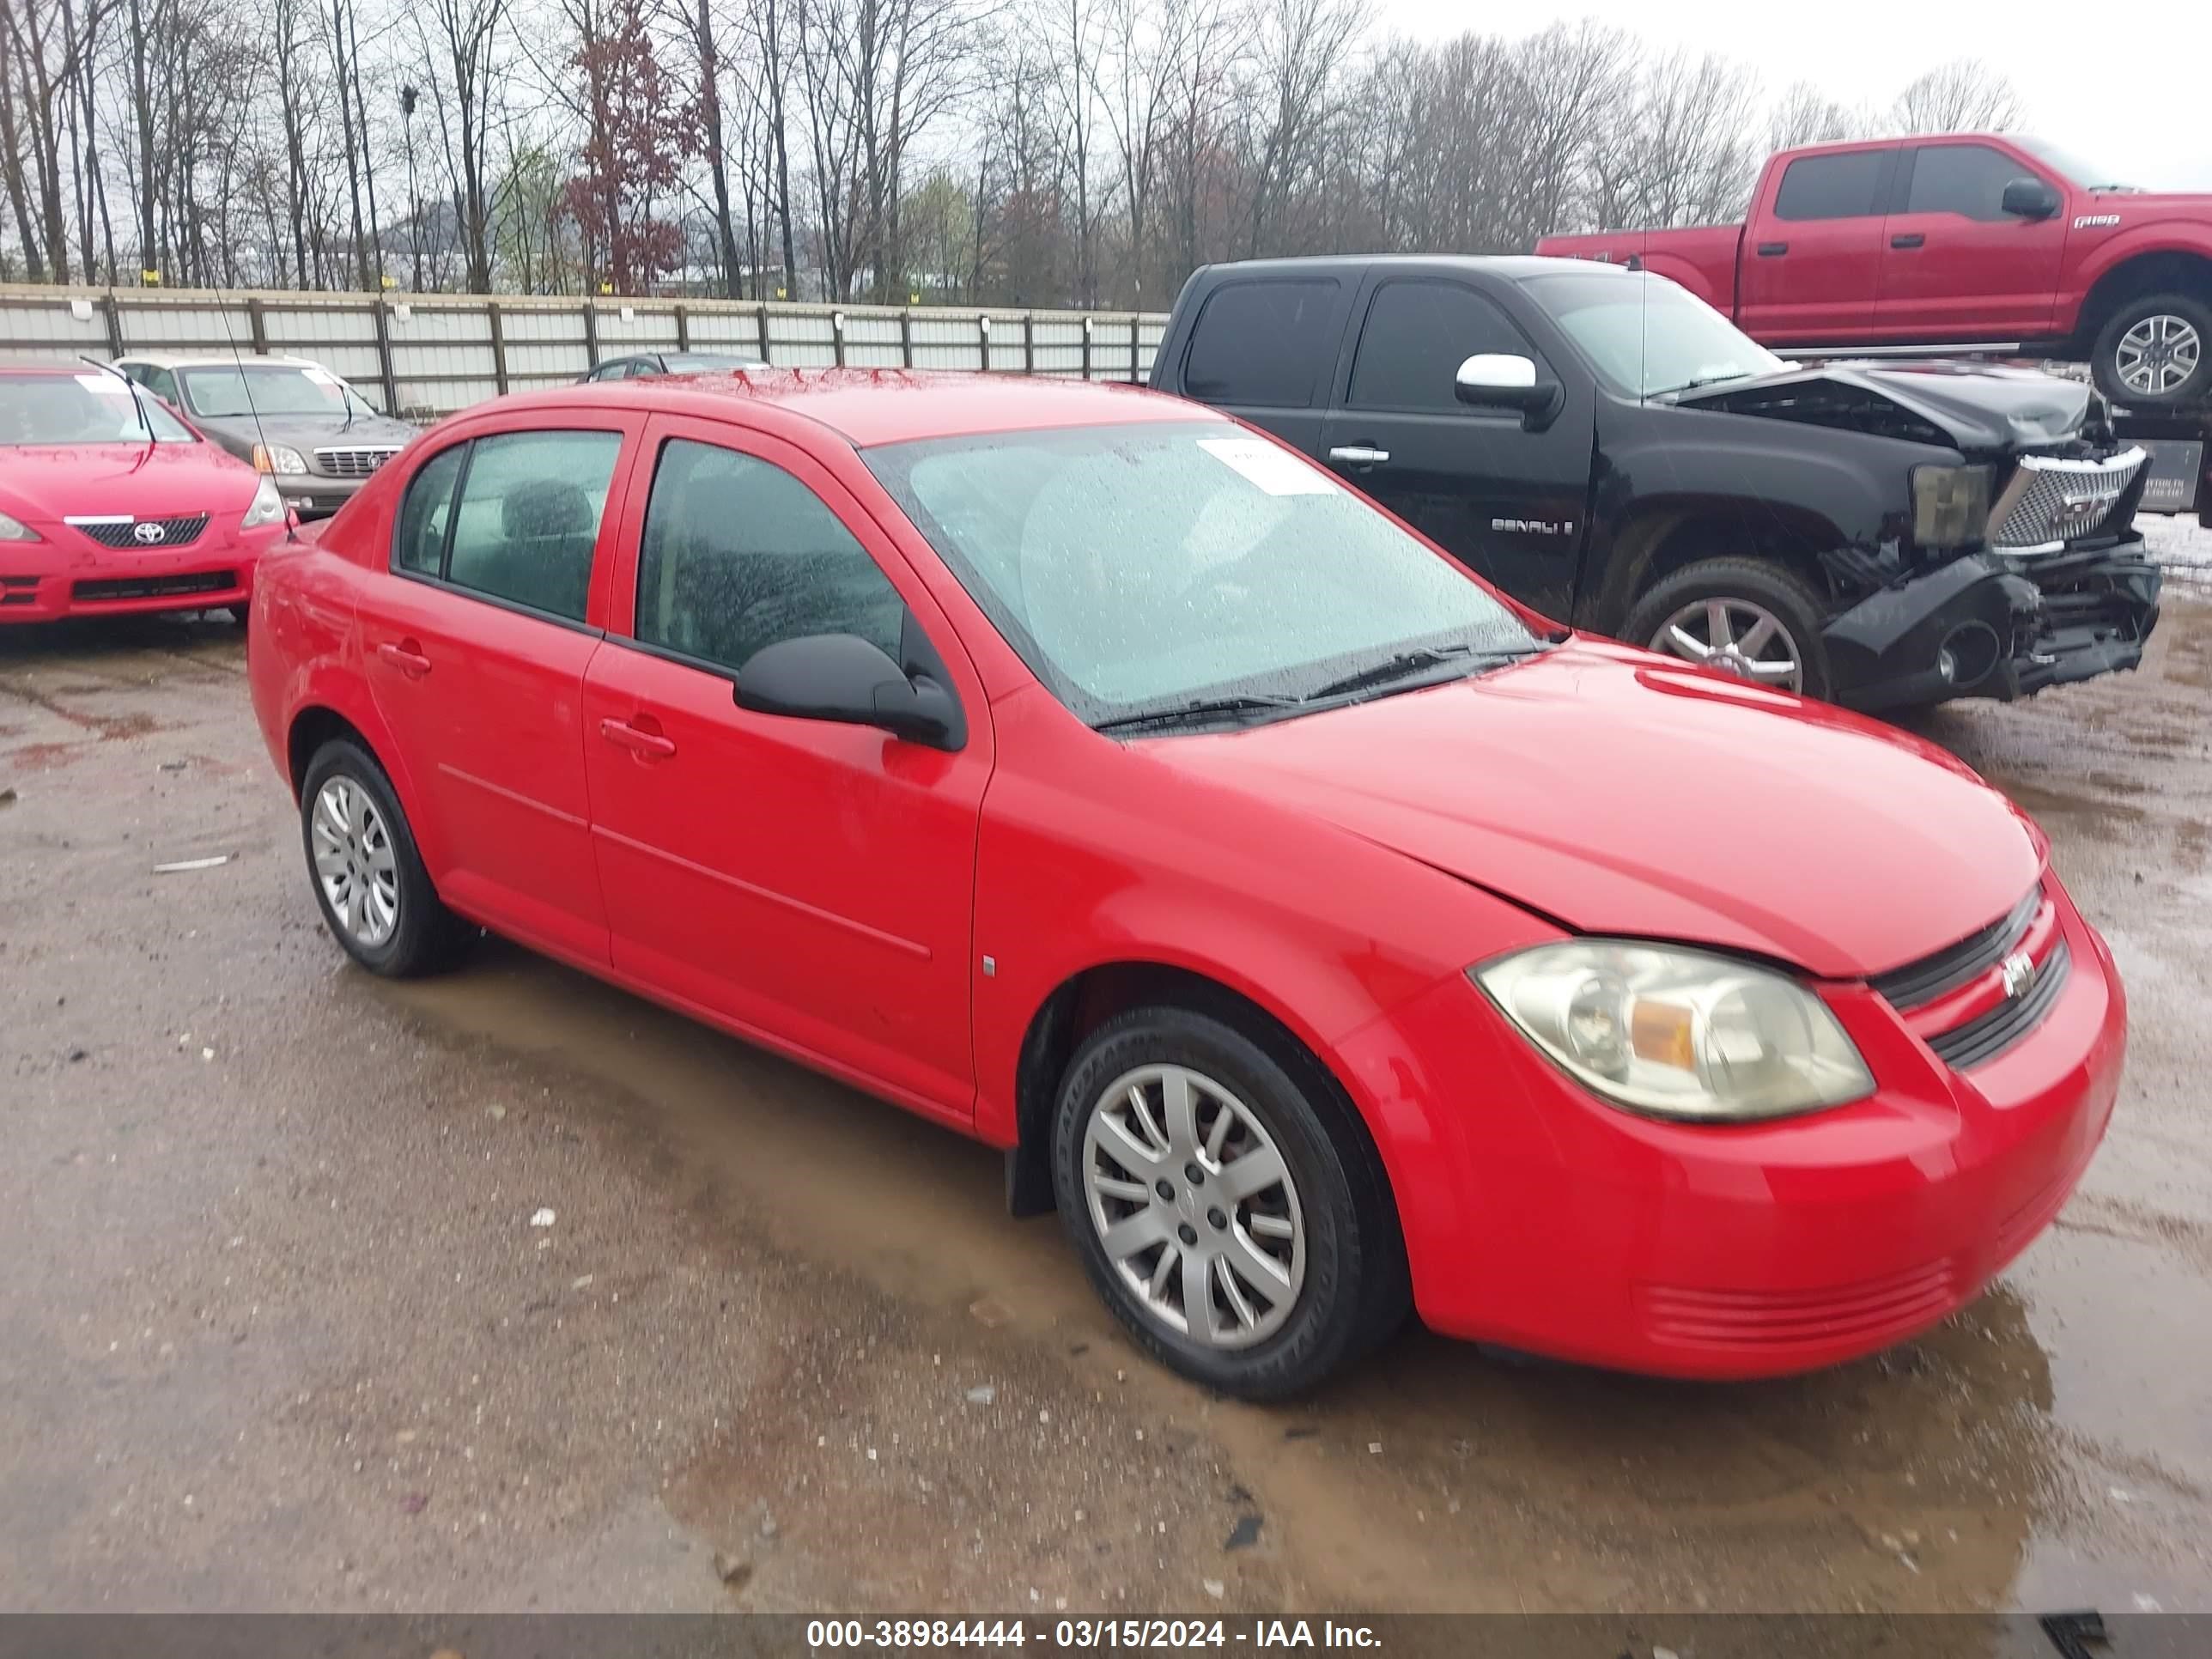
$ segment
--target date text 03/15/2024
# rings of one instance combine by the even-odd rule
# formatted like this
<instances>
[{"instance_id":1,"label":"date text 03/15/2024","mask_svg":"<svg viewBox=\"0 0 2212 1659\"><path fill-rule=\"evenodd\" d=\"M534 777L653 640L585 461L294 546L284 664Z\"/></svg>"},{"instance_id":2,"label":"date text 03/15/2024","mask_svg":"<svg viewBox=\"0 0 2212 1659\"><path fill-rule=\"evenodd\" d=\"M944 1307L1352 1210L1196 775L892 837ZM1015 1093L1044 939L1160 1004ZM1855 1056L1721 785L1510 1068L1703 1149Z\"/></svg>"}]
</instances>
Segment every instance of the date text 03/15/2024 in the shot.
<instances>
[{"instance_id":1,"label":"date text 03/15/2024","mask_svg":"<svg viewBox=\"0 0 2212 1659\"><path fill-rule=\"evenodd\" d=\"M1099 1620L1061 1619L1048 1626L1018 1620L811 1620L805 1631L809 1651L848 1649L961 1649L973 1647L1024 1646L1031 1642L1060 1649L1154 1649L1224 1648L1236 1644L1262 1649L1316 1648L1376 1649L1382 1644L1370 1626L1299 1619L1250 1620L1145 1619Z\"/></svg>"}]
</instances>

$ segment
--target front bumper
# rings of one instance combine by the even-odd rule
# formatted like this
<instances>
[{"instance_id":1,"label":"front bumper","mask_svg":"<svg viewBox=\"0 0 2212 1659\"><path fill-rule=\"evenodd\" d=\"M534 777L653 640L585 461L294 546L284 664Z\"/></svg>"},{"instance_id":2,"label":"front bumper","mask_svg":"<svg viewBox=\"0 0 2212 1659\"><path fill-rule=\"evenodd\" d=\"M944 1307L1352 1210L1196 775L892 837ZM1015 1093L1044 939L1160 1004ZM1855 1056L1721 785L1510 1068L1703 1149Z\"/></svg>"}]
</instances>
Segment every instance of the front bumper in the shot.
<instances>
[{"instance_id":1,"label":"front bumper","mask_svg":"<svg viewBox=\"0 0 2212 1659\"><path fill-rule=\"evenodd\" d=\"M304 522L331 517L358 492L367 478L337 478L317 475L276 474L273 479L285 503Z\"/></svg>"},{"instance_id":2,"label":"front bumper","mask_svg":"<svg viewBox=\"0 0 2212 1659\"><path fill-rule=\"evenodd\" d=\"M2124 1048L2124 998L2108 951L2051 882L2056 922L2074 969L2039 1024L1996 1056L1961 1072L1948 1066L1865 985L1826 986L1823 992L1881 1081L1875 1095L1851 1105L1768 1124L1718 1127L1650 1121L1603 1105L1546 1063L1516 1034L1486 1042L1487 1004L1465 982L1441 985L1340 1045L1339 1058L1378 1133L1405 1231L1419 1312L1445 1334L1632 1372L1720 1378L1787 1374L1841 1362L1901 1341L1963 1307L2056 1216L2087 1166L2113 1110Z\"/></svg>"},{"instance_id":3,"label":"front bumper","mask_svg":"<svg viewBox=\"0 0 2212 1659\"><path fill-rule=\"evenodd\" d=\"M151 552L102 550L88 554L50 542L0 544L0 625L48 622L70 617L220 609L250 601L256 565L264 552L283 541L287 526L276 525L237 533L219 544Z\"/></svg>"},{"instance_id":4,"label":"front bumper","mask_svg":"<svg viewBox=\"0 0 2212 1659\"><path fill-rule=\"evenodd\" d=\"M2028 556L1974 553L1892 584L1832 618L1823 630L1838 702L1866 712L1972 697L2011 701L2057 685L2136 667L2158 618L2161 578L2136 535L2105 548Z\"/></svg>"}]
</instances>

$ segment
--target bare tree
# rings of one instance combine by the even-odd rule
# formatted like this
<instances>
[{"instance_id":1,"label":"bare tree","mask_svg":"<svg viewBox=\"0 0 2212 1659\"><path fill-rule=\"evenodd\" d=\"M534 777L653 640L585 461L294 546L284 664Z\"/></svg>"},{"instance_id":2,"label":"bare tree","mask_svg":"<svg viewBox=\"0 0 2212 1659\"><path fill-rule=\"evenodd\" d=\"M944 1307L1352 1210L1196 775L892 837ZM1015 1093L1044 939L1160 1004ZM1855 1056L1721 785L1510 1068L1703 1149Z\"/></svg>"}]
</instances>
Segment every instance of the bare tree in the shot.
<instances>
[{"instance_id":1,"label":"bare tree","mask_svg":"<svg viewBox=\"0 0 2212 1659\"><path fill-rule=\"evenodd\" d=\"M1907 133L2008 130L2018 125L2022 112L2020 100L2008 81L1977 58L1962 58L1938 66L1909 83L1891 107L1892 125Z\"/></svg>"}]
</instances>

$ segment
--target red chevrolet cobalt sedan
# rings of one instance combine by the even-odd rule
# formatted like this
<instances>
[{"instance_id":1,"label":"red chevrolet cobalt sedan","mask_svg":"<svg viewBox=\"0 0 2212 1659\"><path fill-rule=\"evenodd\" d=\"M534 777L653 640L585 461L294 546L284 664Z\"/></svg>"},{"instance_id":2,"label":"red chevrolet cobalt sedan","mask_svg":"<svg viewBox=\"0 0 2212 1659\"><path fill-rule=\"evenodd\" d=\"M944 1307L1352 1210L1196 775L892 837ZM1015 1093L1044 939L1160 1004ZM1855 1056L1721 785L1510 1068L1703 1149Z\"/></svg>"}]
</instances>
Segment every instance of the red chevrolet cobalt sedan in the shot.
<instances>
[{"instance_id":1,"label":"red chevrolet cobalt sedan","mask_svg":"<svg viewBox=\"0 0 2212 1659\"><path fill-rule=\"evenodd\" d=\"M288 534L288 513L272 483L198 434L164 405L113 371L88 363L0 363L0 625L69 617L172 610L230 609L244 620L257 562L264 550Z\"/></svg>"},{"instance_id":2,"label":"red chevrolet cobalt sedan","mask_svg":"<svg viewBox=\"0 0 2212 1659\"><path fill-rule=\"evenodd\" d=\"M423 973L478 923L1003 1149L1018 1210L1057 1209L1098 1291L1144 1346L1189 1376L1248 1397L1304 1389L1418 1312L1443 1332L1636 1371L1734 1377L1817 1367L1890 1344L1958 1309L2050 1221L2082 1172L2113 1109L2125 1019L2112 956L2052 875L2037 827L1941 750L1846 713L1554 627L1509 602L1322 470L1208 410L1127 389L977 377L763 372L503 398L447 423L377 476L320 539L264 561L249 647L253 697L273 758L298 799L308 871L331 931L370 970Z\"/></svg>"}]
</instances>

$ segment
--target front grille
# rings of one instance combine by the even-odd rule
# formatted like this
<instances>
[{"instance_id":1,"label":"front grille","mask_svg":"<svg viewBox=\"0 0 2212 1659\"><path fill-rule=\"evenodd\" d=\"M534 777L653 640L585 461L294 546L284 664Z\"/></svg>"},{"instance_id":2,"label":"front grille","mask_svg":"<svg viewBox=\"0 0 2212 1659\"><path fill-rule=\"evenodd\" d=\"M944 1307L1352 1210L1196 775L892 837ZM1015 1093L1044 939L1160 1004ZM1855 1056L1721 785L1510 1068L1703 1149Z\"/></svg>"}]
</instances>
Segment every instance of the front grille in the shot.
<instances>
[{"instance_id":1,"label":"front grille","mask_svg":"<svg viewBox=\"0 0 2212 1659\"><path fill-rule=\"evenodd\" d=\"M2017 945L2042 907L2043 895L2039 886L2030 890L2008 915L1944 950L1871 980L1870 986L1901 1012L1920 1007L1966 984L2000 963Z\"/></svg>"},{"instance_id":2,"label":"front grille","mask_svg":"<svg viewBox=\"0 0 2212 1659\"><path fill-rule=\"evenodd\" d=\"M2070 951L2061 939L2039 965L2036 980L2026 992L1956 1027L1927 1039L1933 1052L1955 1070L1965 1070L1997 1057L2039 1024L2059 995L2070 972Z\"/></svg>"},{"instance_id":3,"label":"front grille","mask_svg":"<svg viewBox=\"0 0 2212 1659\"><path fill-rule=\"evenodd\" d=\"M176 575L83 580L73 583L72 596L79 601L114 601L226 592L238 586L237 573L232 569Z\"/></svg>"},{"instance_id":4,"label":"front grille","mask_svg":"<svg viewBox=\"0 0 2212 1659\"><path fill-rule=\"evenodd\" d=\"M331 447L314 449L313 457L319 470L326 475L338 477L363 478L371 475L398 452L398 446L386 447Z\"/></svg>"},{"instance_id":5,"label":"front grille","mask_svg":"<svg viewBox=\"0 0 2212 1659\"><path fill-rule=\"evenodd\" d=\"M2103 460L2075 459L2041 455L2023 456L1991 509L1988 539L1993 550L2002 552L2050 551L2105 529L2148 460L2143 450L2133 447Z\"/></svg>"},{"instance_id":6,"label":"front grille","mask_svg":"<svg viewBox=\"0 0 2212 1659\"><path fill-rule=\"evenodd\" d=\"M1658 1339L1702 1346L1753 1349L1905 1335L1941 1318L1960 1300L1961 1283L1956 1263L1948 1258L1882 1278L1832 1287L1788 1291L1729 1291L1647 1285L1636 1291L1646 1327Z\"/></svg>"},{"instance_id":7,"label":"front grille","mask_svg":"<svg viewBox=\"0 0 2212 1659\"><path fill-rule=\"evenodd\" d=\"M210 514L203 514L137 520L125 516L76 517L64 521L98 544L114 549L167 549L191 545L200 537L210 521Z\"/></svg>"}]
</instances>

